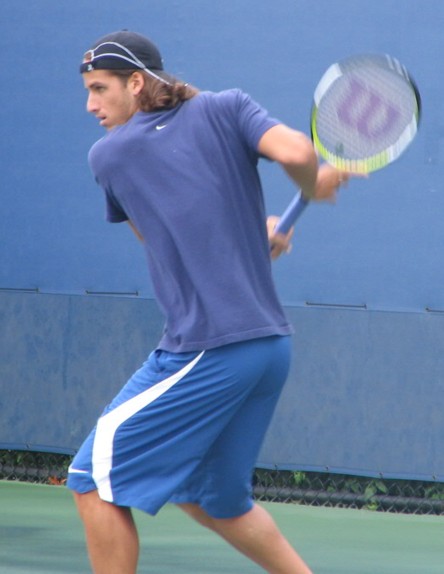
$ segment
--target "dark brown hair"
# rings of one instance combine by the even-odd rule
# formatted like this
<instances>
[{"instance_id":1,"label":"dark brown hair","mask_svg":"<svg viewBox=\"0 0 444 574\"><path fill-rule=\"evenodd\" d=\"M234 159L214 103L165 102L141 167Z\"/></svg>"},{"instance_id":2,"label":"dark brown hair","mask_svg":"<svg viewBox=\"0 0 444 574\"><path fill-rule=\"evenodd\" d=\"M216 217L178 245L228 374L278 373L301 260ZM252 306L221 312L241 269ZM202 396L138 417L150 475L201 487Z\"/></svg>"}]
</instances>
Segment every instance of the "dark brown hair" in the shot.
<instances>
[{"instance_id":1,"label":"dark brown hair","mask_svg":"<svg viewBox=\"0 0 444 574\"><path fill-rule=\"evenodd\" d=\"M188 84L182 82L173 77L168 77L168 83L154 78L144 71L140 70L143 75L145 83L143 88L139 96L139 107L141 111L148 112L174 108L182 102L190 99L199 93L198 89ZM112 74L120 78L126 84L128 80L136 70L107 70Z\"/></svg>"}]
</instances>

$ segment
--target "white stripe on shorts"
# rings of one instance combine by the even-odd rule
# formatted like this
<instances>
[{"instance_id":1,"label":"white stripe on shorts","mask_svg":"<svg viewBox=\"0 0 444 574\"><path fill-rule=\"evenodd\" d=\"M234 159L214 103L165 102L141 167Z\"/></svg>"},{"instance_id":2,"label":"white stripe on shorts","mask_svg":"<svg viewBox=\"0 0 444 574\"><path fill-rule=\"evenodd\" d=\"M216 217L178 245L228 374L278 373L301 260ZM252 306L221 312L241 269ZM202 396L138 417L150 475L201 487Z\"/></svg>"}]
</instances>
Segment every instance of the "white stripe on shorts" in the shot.
<instances>
[{"instance_id":1,"label":"white stripe on shorts","mask_svg":"<svg viewBox=\"0 0 444 574\"><path fill-rule=\"evenodd\" d=\"M175 374L120 405L100 418L97 424L92 455L93 478L97 486L99 495L101 499L109 502L113 502L113 496L110 478L110 474L112 467L113 449L114 437L118 427L132 416L155 400L167 391L189 373L201 358L205 352L201 352L195 359Z\"/></svg>"}]
</instances>

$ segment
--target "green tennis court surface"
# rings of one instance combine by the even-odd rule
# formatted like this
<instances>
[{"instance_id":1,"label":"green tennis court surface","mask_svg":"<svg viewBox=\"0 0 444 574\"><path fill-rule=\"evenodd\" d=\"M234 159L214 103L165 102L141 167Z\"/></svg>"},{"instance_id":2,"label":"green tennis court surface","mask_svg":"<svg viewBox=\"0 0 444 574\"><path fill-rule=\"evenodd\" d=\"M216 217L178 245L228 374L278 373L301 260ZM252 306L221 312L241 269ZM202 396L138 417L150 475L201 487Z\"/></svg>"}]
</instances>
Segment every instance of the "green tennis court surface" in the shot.
<instances>
[{"instance_id":1,"label":"green tennis court surface","mask_svg":"<svg viewBox=\"0 0 444 574\"><path fill-rule=\"evenodd\" d=\"M444 518L431 516L396 515L353 510L318 508L269 503L265 504L285 533L311 566L315 574L444 574ZM90 572L86 558L81 524L76 514L70 493L66 488L0 481L0 574L34 574L67 573L86 574ZM262 571L238 554L216 536L193 522L174 506L166 506L155 519L136 512L141 542L141 555L139 574L254 574Z\"/></svg>"}]
</instances>

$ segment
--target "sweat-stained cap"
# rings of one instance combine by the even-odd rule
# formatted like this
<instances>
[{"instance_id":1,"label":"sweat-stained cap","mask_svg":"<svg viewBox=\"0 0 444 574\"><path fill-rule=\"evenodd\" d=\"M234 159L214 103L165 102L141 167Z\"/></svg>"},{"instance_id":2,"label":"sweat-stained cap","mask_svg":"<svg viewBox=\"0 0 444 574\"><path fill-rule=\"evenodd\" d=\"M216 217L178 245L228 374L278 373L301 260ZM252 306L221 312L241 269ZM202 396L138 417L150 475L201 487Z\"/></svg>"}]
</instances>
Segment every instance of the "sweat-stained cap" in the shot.
<instances>
[{"instance_id":1,"label":"sweat-stained cap","mask_svg":"<svg viewBox=\"0 0 444 574\"><path fill-rule=\"evenodd\" d=\"M162 59L159 50L149 39L137 33L124 30L106 35L95 42L91 49L85 53L80 69L81 73L89 72L97 69L110 70L133 69L135 70L140 69L145 71L156 78L162 81L167 82L168 75L164 73Z\"/></svg>"}]
</instances>

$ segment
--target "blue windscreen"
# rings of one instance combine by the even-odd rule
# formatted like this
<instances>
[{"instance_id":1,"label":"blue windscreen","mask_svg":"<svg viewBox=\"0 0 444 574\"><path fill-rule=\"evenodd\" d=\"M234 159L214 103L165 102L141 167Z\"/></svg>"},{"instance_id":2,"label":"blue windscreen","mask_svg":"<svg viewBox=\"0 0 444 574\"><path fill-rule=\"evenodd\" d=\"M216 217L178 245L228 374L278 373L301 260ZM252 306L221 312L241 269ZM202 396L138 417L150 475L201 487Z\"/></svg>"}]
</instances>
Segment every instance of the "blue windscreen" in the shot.
<instances>
[{"instance_id":1,"label":"blue windscreen","mask_svg":"<svg viewBox=\"0 0 444 574\"><path fill-rule=\"evenodd\" d=\"M155 343L161 325L141 247L126 226L105 223L103 197L87 166L88 149L103 133L95 118L85 113L86 95L78 68L83 54L99 36L125 27L147 35L161 48L167 71L204 90L238 87L248 92L276 117L308 134L312 92L330 63L358 53L390 53L407 67L419 86L424 107L419 136L405 154L391 166L342 189L335 205L310 205L296 227L293 252L274 264L278 292L295 326L294 365L287 390L304 420L298 427L287 397L280 406L263 451L261 464L311 468L348 468L354 472L384 472L405 476L444 476L444 469L436 467L435 446L443 434L442 422L444 371L441 359L444 322L444 227L440 221L444 208L444 77L440 69L440 55L444 53L444 5L441 0L373 2L350 0L239 0L117 1L2 0L0 47L3 58L3 89L0 93L1 220L0 229L0 383L4 396L20 388L12 403L1 401L0 445L37 445L49 449L74 451L78 445L84 426L58 423L52 427L35 418L34 399L45 397L47 407L78 421L85 407L85 381L78 385L83 365L99 405L108 397L109 385L99 375L115 359L113 390L145 354ZM297 190L278 166L262 160L260 167L268 213L280 214ZM125 357L109 351L119 347L129 306L128 324L139 330L137 352L126 346ZM395 425L395 437L410 437L391 461L379 451ZM106 351L97 347L99 334L87 326L87 320L106 331ZM120 328L111 329L117 313ZM13 425L21 417L30 425ZM336 439L328 449L325 436ZM104 296L104 309L95 300ZM139 315L134 309L139 305L145 310ZM357 439L363 434L362 453ZM291 436L283 431L289 423Z\"/></svg>"}]
</instances>

